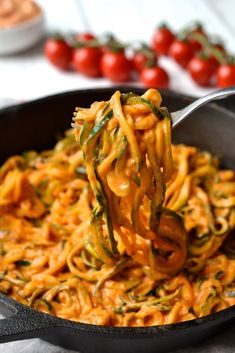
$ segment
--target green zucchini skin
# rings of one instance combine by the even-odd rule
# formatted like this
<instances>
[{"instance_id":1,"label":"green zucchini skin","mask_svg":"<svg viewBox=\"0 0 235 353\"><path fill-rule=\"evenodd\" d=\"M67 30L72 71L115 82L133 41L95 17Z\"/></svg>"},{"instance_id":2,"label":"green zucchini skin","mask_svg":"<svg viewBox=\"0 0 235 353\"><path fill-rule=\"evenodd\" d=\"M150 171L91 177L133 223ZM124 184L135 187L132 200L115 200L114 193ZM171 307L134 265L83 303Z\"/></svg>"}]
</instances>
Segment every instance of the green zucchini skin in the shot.
<instances>
[{"instance_id":1,"label":"green zucchini skin","mask_svg":"<svg viewBox=\"0 0 235 353\"><path fill-rule=\"evenodd\" d=\"M88 142L95 137L104 127L111 118L112 118L113 114L113 109L109 110L107 114L95 125L94 125L89 134L87 138L86 143L90 143Z\"/></svg>"},{"instance_id":2,"label":"green zucchini skin","mask_svg":"<svg viewBox=\"0 0 235 353\"><path fill-rule=\"evenodd\" d=\"M137 104L141 103L148 107L154 114L155 116L161 120L164 119L165 116L160 109L157 108L151 101L147 99L136 95L132 93L128 93L130 94L124 94L121 96L121 100L123 104L128 104L132 105L133 104Z\"/></svg>"}]
</instances>

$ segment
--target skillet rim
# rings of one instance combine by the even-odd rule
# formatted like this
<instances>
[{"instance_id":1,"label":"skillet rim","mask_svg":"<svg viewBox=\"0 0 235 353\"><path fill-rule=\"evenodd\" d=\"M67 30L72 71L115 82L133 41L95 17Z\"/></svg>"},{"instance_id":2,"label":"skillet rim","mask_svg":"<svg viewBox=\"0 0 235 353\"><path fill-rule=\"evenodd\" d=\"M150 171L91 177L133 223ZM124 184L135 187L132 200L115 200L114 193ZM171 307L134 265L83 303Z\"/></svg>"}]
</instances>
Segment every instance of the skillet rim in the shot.
<instances>
[{"instance_id":1,"label":"skillet rim","mask_svg":"<svg viewBox=\"0 0 235 353\"><path fill-rule=\"evenodd\" d=\"M98 92L102 93L111 92L115 90L122 90L127 91L131 90L141 91L145 91L146 89L142 87L131 85L116 85L118 86L101 87L70 90L44 96L27 101L14 104L0 109L0 119L2 118L1 115L7 114L7 113L16 111L18 109L22 108L39 103L48 101L52 99L57 98L64 96L67 96L82 92L92 93ZM164 103L164 95L167 95L171 97L176 99L180 99L188 101L189 103L193 101L198 98L185 94L176 92L176 91L165 89L158 89L163 98ZM228 109L214 102L210 102L205 105L208 106L216 110L226 114L235 119L235 112L231 111ZM199 111L203 106L198 109Z\"/></svg>"}]
</instances>

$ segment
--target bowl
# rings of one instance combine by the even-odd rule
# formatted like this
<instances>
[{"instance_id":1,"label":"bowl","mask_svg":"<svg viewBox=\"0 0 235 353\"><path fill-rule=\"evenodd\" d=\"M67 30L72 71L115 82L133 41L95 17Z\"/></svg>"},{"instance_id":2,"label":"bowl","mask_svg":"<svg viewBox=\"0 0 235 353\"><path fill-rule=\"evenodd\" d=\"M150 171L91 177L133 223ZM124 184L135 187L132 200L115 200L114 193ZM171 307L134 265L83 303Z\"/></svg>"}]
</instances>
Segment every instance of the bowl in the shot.
<instances>
[{"instance_id":1,"label":"bowl","mask_svg":"<svg viewBox=\"0 0 235 353\"><path fill-rule=\"evenodd\" d=\"M40 337L57 345L67 347L76 351L91 353L159 353L168 352L183 347L196 344L233 326L235 322L235 305L223 310L201 318L184 322L168 325L145 327L107 327L80 323L63 319L34 310L0 293L0 313L5 314L6 318L0 321L0 343L9 341ZM108 100L117 88L122 92L132 91L142 95L143 89L132 87L116 87L114 88L86 89L58 94L6 108L0 111L0 161L2 162L11 155L34 149L41 150L52 147L56 140L56 136L71 127L71 118L75 106L88 107L94 100ZM235 115L229 111L214 104L209 104L195 112L181 124L173 130L173 142L190 144L207 150L221 157L225 167L235 169L234 139L235 135ZM191 98L168 91L162 91L163 103L173 112L192 102Z\"/></svg>"},{"instance_id":2,"label":"bowl","mask_svg":"<svg viewBox=\"0 0 235 353\"><path fill-rule=\"evenodd\" d=\"M40 14L33 18L27 21L10 28L0 28L0 55L8 55L17 53L25 50L33 46L43 38L45 32L44 29L44 16L42 12Z\"/></svg>"}]
</instances>

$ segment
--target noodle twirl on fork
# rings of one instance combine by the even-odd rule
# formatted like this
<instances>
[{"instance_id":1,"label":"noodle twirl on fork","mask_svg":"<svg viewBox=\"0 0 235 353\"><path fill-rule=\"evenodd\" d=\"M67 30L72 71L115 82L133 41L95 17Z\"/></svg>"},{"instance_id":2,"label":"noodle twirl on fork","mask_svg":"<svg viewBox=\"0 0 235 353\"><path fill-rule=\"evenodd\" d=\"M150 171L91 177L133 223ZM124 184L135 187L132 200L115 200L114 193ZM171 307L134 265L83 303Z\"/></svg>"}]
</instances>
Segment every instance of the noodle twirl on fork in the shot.
<instances>
[{"instance_id":1,"label":"noodle twirl on fork","mask_svg":"<svg viewBox=\"0 0 235 353\"><path fill-rule=\"evenodd\" d=\"M161 97L158 91L150 89L142 97L132 94L122 94L117 91L111 98L109 102L95 102L90 109L78 109L75 115L75 131L84 155L84 159L89 182L97 201L93 209L90 230L87 240L97 258L107 264L113 264L117 259L127 255L140 264L149 266L152 276L157 279L163 278L176 273L182 268L186 257L186 235L180 219L174 212L163 208L163 204L165 196L165 183L170 180L172 172L171 133L171 121L166 108L160 108ZM131 259L127 259L127 266Z\"/></svg>"}]
</instances>

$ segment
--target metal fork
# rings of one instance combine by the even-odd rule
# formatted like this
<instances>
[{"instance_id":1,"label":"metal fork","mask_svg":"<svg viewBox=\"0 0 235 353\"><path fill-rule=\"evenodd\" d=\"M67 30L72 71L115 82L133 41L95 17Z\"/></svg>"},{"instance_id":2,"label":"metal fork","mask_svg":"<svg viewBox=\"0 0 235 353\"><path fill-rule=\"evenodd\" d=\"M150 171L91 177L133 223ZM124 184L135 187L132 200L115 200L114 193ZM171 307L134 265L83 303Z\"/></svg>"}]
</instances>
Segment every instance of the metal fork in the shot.
<instances>
[{"instance_id":1,"label":"metal fork","mask_svg":"<svg viewBox=\"0 0 235 353\"><path fill-rule=\"evenodd\" d=\"M184 108L175 112L170 113L171 117L172 124L172 128L174 128L179 125L182 121L188 117L191 113L207 103L214 100L221 99L225 98L231 95L235 94L235 87L228 87L228 88L217 90L196 100Z\"/></svg>"}]
</instances>

